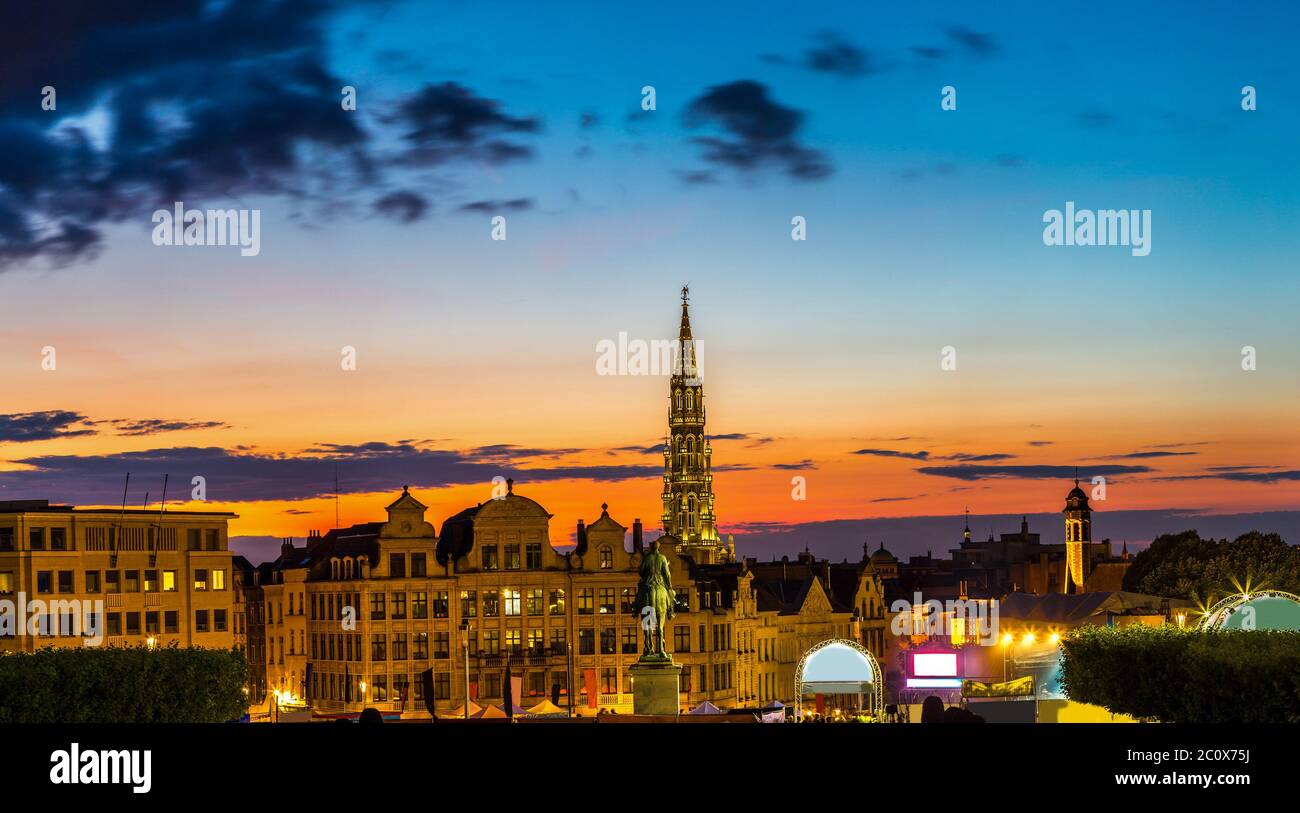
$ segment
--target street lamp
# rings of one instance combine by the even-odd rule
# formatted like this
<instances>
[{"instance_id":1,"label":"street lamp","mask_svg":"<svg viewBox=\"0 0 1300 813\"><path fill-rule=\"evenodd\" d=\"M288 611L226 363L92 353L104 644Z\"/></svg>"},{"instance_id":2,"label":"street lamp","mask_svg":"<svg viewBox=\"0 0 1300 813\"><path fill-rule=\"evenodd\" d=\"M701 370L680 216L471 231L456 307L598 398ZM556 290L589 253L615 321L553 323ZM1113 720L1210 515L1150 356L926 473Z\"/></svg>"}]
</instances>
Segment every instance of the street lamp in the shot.
<instances>
[{"instance_id":1,"label":"street lamp","mask_svg":"<svg viewBox=\"0 0 1300 813\"><path fill-rule=\"evenodd\" d=\"M361 698L361 702L364 708L366 702L367 682L363 679L359 682L359 686Z\"/></svg>"}]
</instances>

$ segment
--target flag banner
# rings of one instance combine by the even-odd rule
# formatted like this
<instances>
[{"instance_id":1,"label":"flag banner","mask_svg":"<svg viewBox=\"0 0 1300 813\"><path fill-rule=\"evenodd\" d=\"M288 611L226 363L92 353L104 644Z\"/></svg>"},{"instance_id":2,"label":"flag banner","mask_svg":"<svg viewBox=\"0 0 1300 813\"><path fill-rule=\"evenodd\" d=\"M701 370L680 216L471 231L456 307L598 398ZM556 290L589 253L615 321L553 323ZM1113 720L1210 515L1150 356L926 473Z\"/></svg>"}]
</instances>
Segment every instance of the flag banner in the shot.
<instances>
[{"instance_id":1,"label":"flag banner","mask_svg":"<svg viewBox=\"0 0 1300 813\"><path fill-rule=\"evenodd\" d=\"M584 681L588 697L588 707L593 709L598 707L599 694L598 693L597 672L595 668L584 669Z\"/></svg>"}]
</instances>

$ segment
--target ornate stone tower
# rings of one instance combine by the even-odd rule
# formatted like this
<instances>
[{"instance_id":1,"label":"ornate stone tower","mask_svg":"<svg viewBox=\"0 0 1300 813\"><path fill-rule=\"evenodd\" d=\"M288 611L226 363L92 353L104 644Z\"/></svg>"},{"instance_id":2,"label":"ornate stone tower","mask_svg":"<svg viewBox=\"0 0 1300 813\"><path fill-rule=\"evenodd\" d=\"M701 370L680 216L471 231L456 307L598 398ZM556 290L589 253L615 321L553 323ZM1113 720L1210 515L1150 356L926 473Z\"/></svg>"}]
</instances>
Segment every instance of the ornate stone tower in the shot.
<instances>
[{"instance_id":1,"label":"ornate stone tower","mask_svg":"<svg viewBox=\"0 0 1300 813\"><path fill-rule=\"evenodd\" d=\"M669 430L665 441L662 527L665 532L681 539L681 549L699 563L726 562L727 554L716 531L711 469L711 448L706 441L702 359L693 340L689 318L689 288L682 287L682 311L676 359L669 391Z\"/></svg>"},{"instance_id":2,"label":"ornate stone tower","mask_svg":"<svg viewBox=\"0 0 1300 813\"><path fill-rule=\"evenodd\" d=\"M1067 577L1064 583L1065 593L1078 593L1082 591L1086 574L1086 566L1087 548L1091 542L1091 511L1087 495L1080 487L1076 476L1074 488L1068 493L1065 507L1063 511L1065 519L1065 538L1067 569Z\"/></svg>"}]
</instances>

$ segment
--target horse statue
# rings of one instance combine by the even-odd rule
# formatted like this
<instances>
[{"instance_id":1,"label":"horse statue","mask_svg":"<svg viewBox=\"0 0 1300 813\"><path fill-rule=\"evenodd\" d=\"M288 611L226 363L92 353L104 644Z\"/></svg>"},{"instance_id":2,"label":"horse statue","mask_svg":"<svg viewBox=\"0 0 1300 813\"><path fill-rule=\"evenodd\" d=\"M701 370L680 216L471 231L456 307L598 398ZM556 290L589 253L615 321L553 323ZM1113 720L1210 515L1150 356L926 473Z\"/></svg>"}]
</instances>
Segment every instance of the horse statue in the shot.
<instances>
[{"instance_id":1,"label":"horse statue","mask_svg":"<svg viewBox=\"0 0 1300 813\"><path fill-rule=\"evenodd\" d=\"M636 610L641 619L644 644L641 660L672 660L666 651L664 623L674 617L675 594L672 587L668 560L659 550L659 544L657 539L650 542L649 548L643 556L639 569L639 580L636 599Z\"/></svg>"}]
</instances>

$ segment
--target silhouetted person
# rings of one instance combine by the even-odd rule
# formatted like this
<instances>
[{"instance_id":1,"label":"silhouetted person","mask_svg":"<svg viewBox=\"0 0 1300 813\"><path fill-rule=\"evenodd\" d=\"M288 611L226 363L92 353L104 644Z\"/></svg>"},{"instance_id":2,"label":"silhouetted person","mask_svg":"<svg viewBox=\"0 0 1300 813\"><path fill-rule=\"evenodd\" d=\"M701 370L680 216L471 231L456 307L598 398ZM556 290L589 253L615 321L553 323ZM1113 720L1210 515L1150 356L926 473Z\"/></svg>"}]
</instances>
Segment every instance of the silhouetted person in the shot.
<instances>
[{"instance_id":1,"label":"silhouetted person","mask_svg":"<svg viewBox=\"0 0 1300 813\"><path fill-rule=\"evenodd\" d=\"M932 695L926 697L922 704L921 723L941 723L945 722L945 708L942 700L937 696Z\"/></svg>"},{"instance_id":2,"label":"silhouetted person","mask_svg":"<svg viewBox=\"0 0 1300 813\"><path fill-rule=\"evenodd\" d=\"M363 724L372 723L383 723L384 721L382 714L378 709L371 707L367 707L360 714L358 722Z\"/></svg>"},{"instance_id":3,"label":"silhouetted person","mask_svg":"<svg viewBox=\"0 0 1300 813\"><path fill-rule=\"evenodd\" d=\"M983 723L986 721L981 716L967 709L954 706L944 710L942 723Z\"/></svg>"}]
</instances>

